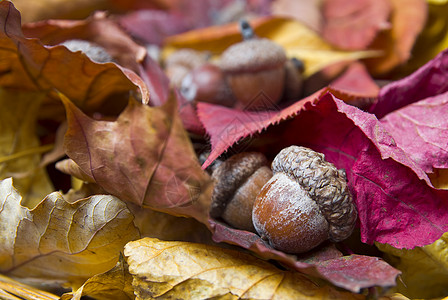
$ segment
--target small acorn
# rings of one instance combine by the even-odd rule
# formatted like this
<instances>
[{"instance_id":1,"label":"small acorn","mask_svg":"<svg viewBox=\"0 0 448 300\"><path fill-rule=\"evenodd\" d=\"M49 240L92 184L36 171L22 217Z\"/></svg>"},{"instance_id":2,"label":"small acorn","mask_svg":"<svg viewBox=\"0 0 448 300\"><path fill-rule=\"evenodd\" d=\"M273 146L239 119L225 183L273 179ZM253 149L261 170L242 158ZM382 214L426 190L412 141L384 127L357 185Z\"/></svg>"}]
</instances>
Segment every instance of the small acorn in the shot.
<instances>
[{"instance_id":1,"label":"small acorn","mask_svg":"<svg viewBox=\"0 0 448 300\"><path fill-rule=\"evenodd\" d=\"M230 87L241 108L257 109L259 107L267 107L266 103L258 103L264 101L273 106L281 99L284 88L286 53L282 47L268 39L255 37L252 29L247 22L242 21L240 25L242 34L245 40L231 46L223 52L220 62L220 66L227 76Z\"/></svg>"},{"instance_id":2,"label":"small acorn","mask_svg":"<svg viewBox=\"0 0 448 300\"><path fill-rule=\"evenodd\" d=\"M296 100L301 99L303 92L303 86L304 80L303 75L304 69L304 65L302 61L296 58L293 58L288 60L285 64L285 82L283 98L285 101Z\"/></svg>"},{"instance_id":3,"label":"small acorn","mask_svg":"<svg viewBox=\"0 0 448 300\"><path fill-rule=\"evenodd\" d=\"M302 253L310 250L328 239L333 242L338 242L344 240L352 233L357 217L357 212L347 185L345 172L337 169L334 165L326 161L323 154L314 151L308 148L297 146L291 146L282 150L275 158L272 164L273 177L265 184L254 202L252 218L255 229L261 237L267 240L276 249L290 253Z\"/></svg>"},{"instance_id":4,"label":"small acorn","mask_svg":"<svg viewBox=\"0 0 448 300\"><path fill-rule=\"evenodd\" d=\"M216 64L207 63L192 70L183 78L180 89L180 92L186 100L194 102L204 102L222 105L228 107L233 107L236 101L221 69Z\"/></svg>"},{"instance_id":5,"label":"small acorn","mask_svg":"<svg viewBox=\"0 0 448 300\"><path fill-rule=\"evenodd\" d=\"M256 232L252 222L252 215L253 203L259 192L263 186L272 176L272 172L268 166L267 159L261 153L251 152L245 152L234 155L217 166L212 173L212 177L215 183L212 199L210 214L212 218L222 218L229 224L236 228L254 232Z\"/></svg>"},{"instance_id":6,"label":"small acorn","mask_svg":"<svg viewBox=\"0 0 448 300\"><path fill-rule=\"evenodd\" d=\"M197 51L193 49L186 48L182 48L174 52L167 57L165 61L165 67L166 73L169 78L172 85L178 88L181 86L183 78L192 70L199 67L207 62L210 57L210 53L203 51Z\"/></svg>"}]
</instances>

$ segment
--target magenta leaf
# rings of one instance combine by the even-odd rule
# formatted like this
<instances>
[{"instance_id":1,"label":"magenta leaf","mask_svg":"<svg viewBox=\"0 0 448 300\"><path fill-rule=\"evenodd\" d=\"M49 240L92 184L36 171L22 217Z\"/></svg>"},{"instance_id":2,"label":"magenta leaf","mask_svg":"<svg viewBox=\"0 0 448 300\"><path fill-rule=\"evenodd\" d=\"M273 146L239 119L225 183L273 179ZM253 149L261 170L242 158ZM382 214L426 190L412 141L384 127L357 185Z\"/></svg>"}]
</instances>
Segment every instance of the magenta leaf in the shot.
<instances>
[{"instance_id":1,"label":"magenta leaf","mask_svg":"<svg viewBox=\"0 0 448 300\"><path fill-rule=\"evenodd\" d=\"M353 292L359 292L361 288L366 288L374 286L381 286L386 287L395 285L396 276L401 273L379 258L367 256L359 255L342 256L342 253L330 246L320 248L314 250L310 258L305 255L302 257L298 257L276 250L266 243L257 235L251 232L234 229L216 221L210 220L211 227L213 231L213 238L215 242L225 242L243 247L250 250L265 259L272 259L278 261L292 269L327 280L337 286L344 288Z\"/></svg>"},{"instance_id":2,"label":"magenta leaf","mask_svg":"<svg viewBox=\"0 0 448 300\"><path fill-rule=\"evenodd\" d=\"M404 107L385 116L380 121L385 129L392 133L397 144L421 169L427 173L432 173L434 168L448 168L448 117L448 92L419 101Z\"/></svg>"},{"instance_id":3,"label":"magenta leaf","mask_svg":"<svg viewBox=\"0 0 448 300\"><path fill-rule=\"evenodd\" d=\"M379 118L381 118L387 114L400 108L423 99L437 95L448 91L448 49L443 51L436 57L411 75L400 80L394 82L382 88L379 95L377 102L370 110L373 113Z\"/></svg>"}]
</instances>

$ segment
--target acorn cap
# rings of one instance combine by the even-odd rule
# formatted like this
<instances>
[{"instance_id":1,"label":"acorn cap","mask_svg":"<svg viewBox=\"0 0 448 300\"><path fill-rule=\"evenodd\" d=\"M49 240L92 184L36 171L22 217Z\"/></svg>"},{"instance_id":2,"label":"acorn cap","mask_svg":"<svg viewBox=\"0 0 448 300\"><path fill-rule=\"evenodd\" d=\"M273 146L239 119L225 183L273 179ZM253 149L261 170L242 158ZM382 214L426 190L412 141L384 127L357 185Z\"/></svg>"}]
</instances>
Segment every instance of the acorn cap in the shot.
<instances>
[{"instance_id":1,"label":"acorn cap","mask_svg":"<svg viewBox=\"0 0 448 300\"><path fill-rule=\"evenodd\" d=\"M344 170L339 170L331 163L326 161L324 155L308 148L297 146L291 146L284 149L277 155L272 163L272 169L274 174L280 172L284 173L299 183L309 194L313 200L317 203L320 210L328 222L330 230L329 236L331 241L336 242L346 239L352 232L356 222L357 216L357 212L348 187Z\"/></svg>"},{"instance_id":2,"label":"acorn cap","mask_svg":"<svg viewBox=\"0 0 448 300\"><path fill-rule=\"evenodd\" d=\"M215 218L222 216L227 204L232 198L238 188L260 167L268 165L267 159L263 154L255 152L246 152L234 155L222 163L213 171L212 176L215 184L212 196L212 202L211 204L210 215Z\"/></svg>"},{"instance_id":3,"label":"acorn cap","mask_svg":"<svg viewBox=\"0 0 448 300\"><path fill-rule=\"evenodd\" d=\"M287 58L283 47L265 38L254 38L233 45L224 51L221 57L220 66L225 72L254 72L276 68L284 64Z\"/></svg>"}]
</instances>

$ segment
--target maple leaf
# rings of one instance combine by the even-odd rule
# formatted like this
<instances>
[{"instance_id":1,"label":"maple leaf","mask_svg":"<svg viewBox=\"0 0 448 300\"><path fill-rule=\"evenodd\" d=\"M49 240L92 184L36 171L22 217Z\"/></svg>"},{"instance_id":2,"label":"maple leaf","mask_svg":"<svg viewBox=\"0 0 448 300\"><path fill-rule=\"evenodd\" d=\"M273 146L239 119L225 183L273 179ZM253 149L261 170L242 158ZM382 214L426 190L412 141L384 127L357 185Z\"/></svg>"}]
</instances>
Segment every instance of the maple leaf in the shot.
<instances>
[{"instance_id":1,"label":"maple leaf","mask_svg":"<svg viewBox=\"0 0 448 300\"><path fill-rule=\"evenodd\" d=\"M65 98L64 102L67 112L68 128L65 139L65 147L67 155L73 160L88 177L92 179L105 190L123 200L142 206L177 215L191 216L206 224L211 190L211 182L209 176L201 169L190 141L177 114L177 107L173 98L161 107L149 107L131 99L127 107L114 122L110 121L97 121L87 116Z\"/></svg>"},{"instance_id":2,"label":"maple leaf","mask_svg":"<svg viewBox=\"0 0 448 300\"><path fill-rule=\"evenodd\" d=\"M166 299L178 297L188 291L190 297L201 299L226 296L231 297L258 299L274 299L279 298L300 299L304 298L319 299L331 297L335 299L363 299L365 296L338 291L330 286L319 286L304 275L296 272L283 271L264 261L239 251L229 250L211 246L181 242L166 242L155 239L145 238L127 244L125 248L130 273L134 276L133 285L139 299Z\"/></svg>"},{"instance_id":3,"label":"maple leaf","mask_svg":"<svg viewBox=\"0 0 448 300\"><path fill-rule=\"evenodd\" d=\"M2 233L0 247L0 270L5 274L20 277L32 277L40 279L67 281L73 285L77 285L93 275L107 270L114 266L118 259L119 253L126 242L138 238L139 234L133 223L133 217L123 202L113 196L105 195L97 195L70 203L65 200L62 195L56 192L49 195L32 210L20 205L21 197L12 185L12 179L0 180L0 199L2 209L0 213L0 229Z\"/></svg>"}]
</instances>

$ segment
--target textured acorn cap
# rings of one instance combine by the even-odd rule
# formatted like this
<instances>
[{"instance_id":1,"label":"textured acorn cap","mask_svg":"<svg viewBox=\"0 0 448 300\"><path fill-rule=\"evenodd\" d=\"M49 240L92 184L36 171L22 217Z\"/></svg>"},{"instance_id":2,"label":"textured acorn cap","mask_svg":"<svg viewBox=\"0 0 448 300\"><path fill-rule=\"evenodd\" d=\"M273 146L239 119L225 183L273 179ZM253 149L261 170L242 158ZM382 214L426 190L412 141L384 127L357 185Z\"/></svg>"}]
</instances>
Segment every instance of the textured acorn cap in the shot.
<instances>
[{"instance_id":1,"label":"textured acorn cap","mask_svg":"<svg viewBox=\"0 0 448 300\"><path fill-rule=\"evenodd\" d=\"M262 38L258 39L255 38L238 43L231 46L223 52L220 62L220 67L226 72L254 72L276 68L284 64L287 58L284 49L279 45L267 39Z\"/></svg>"},{"instance_id":2,"label":"textured acorn cap","mask_svg":"<svg viewBox=\"0 0 448 300\"><path fill-rule=\"evenodd\" d=\"M332 163L326 161L324 155L306 147L296 146L291 146L284 149L277 155L272 163L272 169L274 174L280 172L284 173L296 181L308 192L311 197L317 204L320 210L327 220L330 226L330 241L337 242L345 239L352 233L357 217L357 212L348 187L346 179L345 172L336 168Z\"/></svg>"},{"instance_id":3,"label":"textured acorn cap","mask_svg":"<svg viewBox=\"0 0 448 300\"><path fill-rule=\"evenodd\" d=\"M215 218L222 216L227 204L232 198L238 188L260 167L268 165L267 159L263 154L255 152L247 152L245 153L241 153L234 155L219 165L213 172L212 177L215 183L212 198L212 202L210 211L210 215Z\"/></svg>"}]
</instances>

